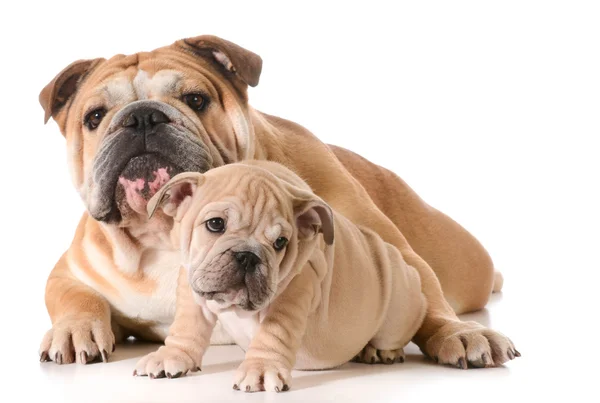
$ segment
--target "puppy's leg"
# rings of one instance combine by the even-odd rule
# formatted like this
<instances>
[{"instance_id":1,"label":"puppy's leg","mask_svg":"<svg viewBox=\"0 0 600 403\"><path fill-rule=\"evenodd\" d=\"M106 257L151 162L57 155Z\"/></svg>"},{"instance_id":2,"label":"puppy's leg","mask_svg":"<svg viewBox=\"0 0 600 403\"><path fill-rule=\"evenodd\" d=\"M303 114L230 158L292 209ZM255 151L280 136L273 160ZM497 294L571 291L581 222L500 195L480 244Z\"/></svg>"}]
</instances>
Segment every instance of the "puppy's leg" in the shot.
<instances>
[{"instance_id":1,"label":"puppy's leg","mask_svg":"<svg viewBox=\"0 0 600 403\"><path fill-rule=\"evenodd\" d=\"M52 322L52 328L45 335L40 346L40 361L53 361L58 364L66 364L76 362L84 364L100 358L106 363L115 346L115 340L111 325L111 312L108 302L95 291L75 278L70 271L65 254L58 262L48 278L45 297L46 306Z\"/></svg>"},{"instance_id":2,"label":"puppy's leg","mask_svg":"<svg viewBox=\"0 0 600 403\"><path fill-rule=\"evenodd\" d=\"M169 330L169 334L165 340L165 345L160 347L157 351L147 355L138 361L133 375L146 376L153 378L176 378L184 375L189 371L195 371L200 370L203 356L210 343L211 335L217 320L216 316L206 308L197 305L193 297L192 291L189 285L185 269L181 268L179 273L177 290L175 319Z\"/></svg>"},{"instance_id":3,"label":"puppy's leg","mask_svg":"<svg viewBox=\"0 0 600 403\"><path fill-rule=\"evenodd\" d=\"M357 357L357 361L371 364L378 363L391 364L397 361L404 362L404 354L403 349L410 341L420 328L426 313L427 301L421 290L421 283L417 271L412 267L406 264L401 255L395 247L389 244L385 244L385 250L389 259L389 263L386 268L389 272L390 278L386 286L390 287L389 292L390 298L386 315L379 330L373 338Z\"/></svg>"},{"instance_id":4,"label":"puppy's leg","mask_svg":"<svg viewBox=\"0 0 600 403\"><path fill-rule=\"evenodd\" d=\"M265 390L279 392L289 390L291 383L291 371L296 361L296 356L306 329L309 314L312 307L316 279L314 269L306 268L294 278L283 292L272 304L267 315L260 326L258 332L251 342L244 360L236 372L233 389L249 392L261 391Z\"/></svg>"},{"instance_id":5,"label":"puppy's leg","mask_svg":"<svg viewBox=\"0 0 600 403\"><path fill-rule=\"evenodd\" d=\"M405 359L404 351L402 348L394 350L381 350L374 347L369 343L364 347L358 355L353 358L352 362L355 362L369 364L375 364L379 363L388 364L388 365L397 362L403 363Z\"/></svg>"}]
</instances>

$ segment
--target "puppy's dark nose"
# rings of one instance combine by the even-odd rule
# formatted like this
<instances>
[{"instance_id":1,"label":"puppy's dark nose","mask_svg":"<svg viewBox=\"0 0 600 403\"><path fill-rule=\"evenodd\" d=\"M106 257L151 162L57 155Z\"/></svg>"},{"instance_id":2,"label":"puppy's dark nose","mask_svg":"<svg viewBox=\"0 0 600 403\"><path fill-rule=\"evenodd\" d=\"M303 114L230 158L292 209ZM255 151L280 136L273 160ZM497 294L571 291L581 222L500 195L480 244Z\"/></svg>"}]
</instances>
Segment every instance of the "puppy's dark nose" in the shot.
<instances>
[{"instance_id":1,"label":"puppy's dark nose","mask_svg":"<svg viewBox=\"0 0 600 403\"><path fill-rule=\"evenodd\" d=\"M170 120L166 114L154 108L143 107L137 109L130 114L123 120L122 127L135 128L141 133L145 133L152 130L158 125L162 123L169 123Z\"/></svg>"},{"instance_id":2,"label":"puppy's dark nose","mask_svg":"<svg viewBox=\"0 0 600 403\"><path fill-rule=\"evenodd\" d=\"M260 258L252 252L245 251L241 252L235 252L234 256L238 264L239 268L247 272L252 272L256 269L256 265L260 264Z\"/></svg>"}]
</instances>

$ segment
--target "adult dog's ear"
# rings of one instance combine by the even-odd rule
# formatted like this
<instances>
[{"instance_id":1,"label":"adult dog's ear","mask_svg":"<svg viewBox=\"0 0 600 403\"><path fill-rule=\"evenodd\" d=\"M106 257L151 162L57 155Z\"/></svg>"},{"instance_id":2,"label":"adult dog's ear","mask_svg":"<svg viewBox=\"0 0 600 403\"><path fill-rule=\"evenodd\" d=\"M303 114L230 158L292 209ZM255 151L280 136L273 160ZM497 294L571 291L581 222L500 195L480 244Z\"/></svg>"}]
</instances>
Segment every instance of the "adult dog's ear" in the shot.
<instances>
[{"instance_id":1,"label":"adult dog's ear","mask_svg":"<svg viewBox=\"0 0 600 403\"><path fill-rule=\"evenodd\" d=\"M103 61L103 57L98 59L80 60L73 62L56 75L54 79L43 88L39 95L39 101L45 113L44 123L47 123L51 116L56 120L59 113L75 93L83 80L83 78Z\"/></svg>"},{"instance_id":2,"label":"adult dog's ear","mask_svg":"<svg viewBox=\"0 0 600 403\"><path fill-rule=\"evenodd\" d=\"M294 202L294 213L300 239L309 238L319 233L323 234L325 243L329 245L333 244L334 238L334 219L332 210L328 204L315 195L310 196L312 197L295 199Z\"/></svg>"},{"instance_id":3,"label":"adult dog's ear","mask_svg":"<svg viewBox=\"0 0 600 403\"><path fill-rule=\"evenodd\" d=\"M185 172L175 176L160 189L149 201L147 205L148 218L152 218L155 212L158 208L162 208L165 214L175 217L180 207L184 207L183 204L187 200L185 207L189 207L190 199L188 196L192 196L196 190L204 181L204 175L196 172Z\"/></svg>"},{"instance_id":4,"label":"adult dog's ear","mask_svg":"<svg viewBox=\"0 0 600 403\"><path fill-rule=\"evenodd\" d=\"M212 59L219 63L226 71L235 75L246 84L253 87L258 85L262 67L262 60L260 56L231 42L215 36L209 35L203 35L198 37L182 39L176 42L181 46L190 48L198 55Z\"/></svg>"}]
</instances>

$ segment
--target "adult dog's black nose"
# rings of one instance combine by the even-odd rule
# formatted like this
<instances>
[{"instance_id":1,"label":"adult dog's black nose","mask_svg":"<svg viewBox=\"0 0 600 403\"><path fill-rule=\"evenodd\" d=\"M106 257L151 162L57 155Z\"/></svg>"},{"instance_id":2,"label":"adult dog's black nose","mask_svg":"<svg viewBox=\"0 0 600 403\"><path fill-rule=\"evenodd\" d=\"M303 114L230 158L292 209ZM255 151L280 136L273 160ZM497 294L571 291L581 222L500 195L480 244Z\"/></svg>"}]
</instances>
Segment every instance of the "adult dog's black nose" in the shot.
<instances>
[{"instance_id":1,"label":"adult dog's black nose","mask_svg":"<svg viewBox=\"0 0 600 403\"><path fill-rule=\"evenodd\" d=\"M169 123L170 121L167 115L157 109L149 107L143 107L135 110L124 119L122 123L122 127L135 128L141 133L145 134L152 131L158 125L162 123Z\"/></svg>"},{"instance_id":2,"label":"adult dog's black nose","mask_svg":"<svg viewBox=\"0 0 600 403\"><path fill-rule=\"evenodd\" d=\"M252 252L245 251L243 252L235 252L234 255L240 269L249 272L253 272L256 268L256 267L260 262L260 258Z\"/></svg>"}]
</instances>

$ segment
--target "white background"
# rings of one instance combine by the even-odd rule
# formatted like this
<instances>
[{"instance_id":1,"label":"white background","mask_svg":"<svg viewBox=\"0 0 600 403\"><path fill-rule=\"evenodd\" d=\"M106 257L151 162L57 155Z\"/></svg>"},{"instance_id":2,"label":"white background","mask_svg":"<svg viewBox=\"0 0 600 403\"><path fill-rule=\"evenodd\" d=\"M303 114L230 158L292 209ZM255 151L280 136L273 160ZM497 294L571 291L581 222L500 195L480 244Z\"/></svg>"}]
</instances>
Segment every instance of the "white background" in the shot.
<instances>
[{"instance_id":1,"label":"white background","mask_svg":"<svg viewBox=\"0 0 600 403\"><path fill-rule=\"evenodd\" d=\"M221 399L316 400L338 399L407 401L448 400L499 400L571 396L576 401L593 399L588 393L597 377L597 295L599 275L599 169L597 140L600 135L600 11L597 1L450 1L332 3L312 2L283 3L195 1L121 2L47 2L34 4L12 2L2 5L0 81L0 121L3 179L0 201L2 216L0 303L1 315L0 394L18 393L10 402L31 394L48 401L132 400L145 401L213 401L221 393ZM59 256L68 247L83 208L68 177L64 140L53 120L44 127L38 92L65 66L75 60L155 49L181 38L202 34L216 34L260 54L264 62L259 86L249 90L251 103L256 109L301 123L324 141L349 148L401 175L424 199L462 224L486 246L505 278L504 292L493 300L490 308L473 317L509 335L524 356L500 369L462 371L434 366L422 359L414 348L406 366L392 370L363 367L345 373L314 373L293 392L279 396L234 394L230 389L231 372L242 357L233 346L213 350L207 375L166 382L131 378L130 373L138 356L154 347L138 347L117 350L115 362L81 367L38 363L37 348L43 334L50 326L43 299L46 278Z\"/></svg>"}]
</instances>

